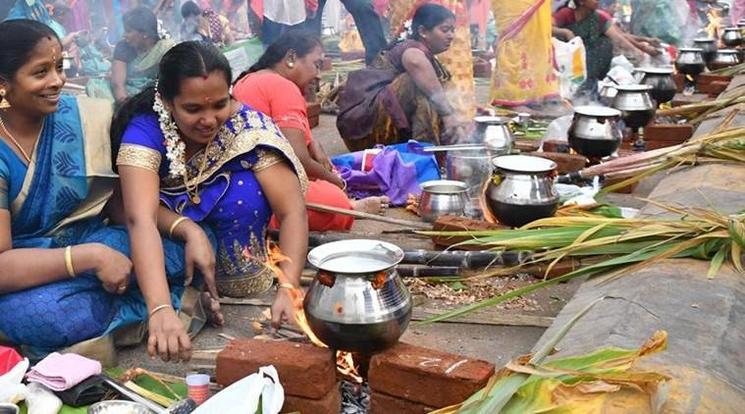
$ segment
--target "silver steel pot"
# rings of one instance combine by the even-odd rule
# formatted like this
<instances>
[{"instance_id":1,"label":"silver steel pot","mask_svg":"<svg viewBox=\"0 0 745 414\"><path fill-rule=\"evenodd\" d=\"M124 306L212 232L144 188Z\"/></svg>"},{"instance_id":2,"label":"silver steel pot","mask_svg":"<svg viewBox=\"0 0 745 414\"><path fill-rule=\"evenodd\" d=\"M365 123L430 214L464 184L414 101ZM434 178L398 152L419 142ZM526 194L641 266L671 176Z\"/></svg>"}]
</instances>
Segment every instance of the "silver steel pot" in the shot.
<instances>
[{"instance_id":1,"label":"silver steel pot","mask_svg":"<svg viewBox=\"0 0 745 414\"><path fill-rule=\"evenodd\" d=\"M685 75L697 76L705 70L705 62L702 54L703 50L700 48L680 48L678 56L675 62L675 66L678 72Z\"/></svg>"},{"instance_id":2,"label":"silver steel pot","mask_svg":"<svg viewBox=\"0 0 745 414\"><path fill-rule=\"evenodd\" d=\"M635 70L640 73L641 73L640 84L652 86L650 94L658 105L671 101L677 92L677 87L673 77L674 68L643 68Z\"/></svg>"},{"instance_id":3,"label":"silver steel pot","mask_svg":"<svg viewBox=\"0 0 745 414\"><path fill-rule=\"evenodd\" d=\"M554 176L556 172L557 164L544 158L520 155L508 155L494 158L493 163L495 170L492 179L487 186L486 195L486 204L492 214L500 223L515 227L519 227L538 219L553 216L558 206L559 196L553 185Z\"/></svg>"},{"instance_id":4,"label":"silver steel pot","mask_svg":"<svg viewBox=\"0 0 745 414\"><path fill-rule=\"evenodd\" d=\"M700 48L701 50L702 57L706 65L715 58L718 47L717 40L710 38L697 38L693 40L694 48Z\"/></svg>"},{"instance_id":5,"label":"silver steel pot","mask_svg":"<svg viewBox=\"0 0 745 414\"><path fill-rule=\"evenodd\" d=\"M475 142L484 144L492 156L509 154L512 149L514 139L509 128L510 118L492 116L479 116L472 118L476 125L472 138Z\"/></svg>"},{"instance_id":6,"label":"silver steel pot","mask_svg":"<svg viewBox=\"0 0 745 414\"><path fill-rule=\"evenodd\" d=\"M374 240L356 239L327 243L313 249L308 253L308 261L319 270L304 299L304 310L311 329L318 338L333 349L353 352L370 353L381 351L395 344L406 329L411 318L412 302L410 294L394 267L403 260L404 254L400 248L390 243Z\"/></svg>"},{"instance_id":7,"label":"silver steel pot","mask_svg":"<svg viewBox=\"0 0 745 414\"><path fill-rule=\"evenodd\" d=\"M622 118L626 126L634 130L646 126L653 118L657 107L650 94L652 87L648 85L625 85L617 87L618 93L615 98L612 107L622 112Z\"/></svg>"},{"instance_id":8,"label":"silver steel pot","mask_svg":"<svg viewBox=\"0 0 745 414\"><path fill-rule=\"evenodd\" d=\"M729 67L734 66L740 63L740 53L738 50L730 49L720 49L717 53L715 58L709 65L710 69L715 70Z\"/></svg>"},{"instance_id":9,"label":"silver steel pot","mask_svg":"<svg viewBox=\"0 0 745 414\"><path fill-rule=\"evenodd\" d=\"M422 192L419 205L419 212L421 217L428 222L434 222L439 216L446 215L456 215L460 216L464 215L468 199L468 187L465 182L449 180L433 180L421 184Z\"/></svg>"},{"instance_id":10,"label":"silver steel pot","mask_svg":"<svg viewBox=\"0 0 745 414\"><path fill-rule=\"evenodd\" d=\"M724 29L721 40L723 44L729 47L737 47L743 44L743 35L741 29L737 27L728 27Z\"/></svg>"},{"instance_id":11,"label":"silver steel pot","mask_svg":"<svg viewBox=\"0 0 745 414\"><path fill-rule=\"evenodd\" d=\"M601 158L612 155L618 148L622 141L622 132L619 125L622 113L618 110L610 108L597 106L581 106L575 108L573 120L568 131L568 140L572 148L580 154L593 158Z\"/></svg>"}]
</instances>

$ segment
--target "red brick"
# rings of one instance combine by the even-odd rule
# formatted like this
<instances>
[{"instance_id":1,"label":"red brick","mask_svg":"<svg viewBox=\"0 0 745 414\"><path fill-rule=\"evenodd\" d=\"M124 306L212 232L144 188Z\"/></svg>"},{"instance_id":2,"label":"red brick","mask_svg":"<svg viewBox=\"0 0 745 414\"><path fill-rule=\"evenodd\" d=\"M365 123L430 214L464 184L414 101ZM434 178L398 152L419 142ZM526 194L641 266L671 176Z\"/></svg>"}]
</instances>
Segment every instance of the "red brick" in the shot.
<instances>
[{"instance_id":1,"label":"red brick","mask_svg":"<svg viewBox=\"0 0 745 414\"><path fill-rule=\"evenodd\" d=\"M577 171L585 167L587 163L587 158L581 155L560 153L561 152L534 152L529 154L530 155L548 159L554 161L557 165L557 172L560 174L565 174Z\"/></svg>"},{"instance_id":2,"label":"red brick","mask_svg":"<svg viewBox=\"0 0 745 414\"><path fill-rule=\"evenodd\" d=\"M725 91L729 84L729 82L716 81L712 81L712 82L704 84L698 84L697 87L698 92L708 94L711 96L715 96L720 94Z\"/></svg>"},{"instance_id":3,"label":"red brick","mask_svg":"<svg viewBox=\"0 0 745 414\"><path fill-rule=\"evenodd\" d=\"M298 412L302 414L339 414L341 409L341 396L337 385L334 389L321 399L311 399L289 395L285 395L285 401L281 413L294 413Z\"/></svg>"},{"instance_id":4,"label":"red brick","mask_svg":"<svg viewBox=\"0 0 745 414\"><path fill-rule=\"evenodd\" d=\"M425 414L437 409L419 403L413 402L373 391L371 392L370 409L370 414Z\"/></svg>"},{"instance_id":5,"label":"red brick","mask_svg":"<svg viewBox=\"0 0 745 414\"><path fill-rule=\"evenodd\" d=\"M415 346L404 343L400 343L384 352L376 355L371 360L369 375L370 388L381 393L434 407L444 407L462 402L484 386L495 371L494 365L488 362Z\"/></svg>"},{"instance_id":6,"label":"red brick","mask_svg":"<svg viewBox=\"0 0 745 414\"><path fill-rule=\"evenodd\" d=\"M217 383L223 386L229 385L255 372L262 366L273 365L277 370L286 394L313 399L325 398L332 389L336 389L336 366L334 356L329 349L321 348L308 344L300 344L283 341L266 341L251 339L239 339L231 341L217 356L216 375Z\"/></svg>"},{"instance_id":7,"label":"red brick","mask_svg":"<svg viewBox=\"0 0 745 414\"><path fill-rule=\"evenodd\" d=\"M676 141L677 143L681 143L693 136L694 130L693 125L687 124L656 124L647 126L644 130L646 140L672 141Z\"/></svg>"}]
</instances>

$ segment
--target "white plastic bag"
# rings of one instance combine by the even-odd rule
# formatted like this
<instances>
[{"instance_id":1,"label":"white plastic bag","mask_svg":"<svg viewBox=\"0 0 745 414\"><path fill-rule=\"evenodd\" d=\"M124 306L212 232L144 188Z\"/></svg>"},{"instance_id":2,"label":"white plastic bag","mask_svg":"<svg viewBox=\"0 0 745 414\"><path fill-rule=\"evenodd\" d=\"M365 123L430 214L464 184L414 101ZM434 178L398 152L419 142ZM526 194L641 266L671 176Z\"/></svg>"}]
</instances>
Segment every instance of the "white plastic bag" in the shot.
<instances>
[{"instance_id":1,"label":"white plastic bag","mask_svg":"<svg viewBox=\"0 0 745 414\"><path fill-rule=\"evenodd\" d=\"M552 38L555 58L560 86L560 93L563 98L568 99L572 98L581 85L585 82L587 75L585 47L581 37L578 36L568 42L564 42L556 38Z\"/></svg>"},{"instance_id":2,"label":"white plastic bag","mask_svg":"<svg viewBox=\"0 0 745 414\"><path fill-rule=\"evenodd\" d=\"M543 142L548 139L559 141L568 142L568 131L570 127L573 120L573 114L570 114L557 118L550 122L547 128L546 132L543 137L539 151L543 151Z\"/></svg>"},{"instance_id":3,"label":"white plastic bag","mask_svg":"<svg viewBox=\"0 0 745 414\"><path fill-rule=\"evenodd\" d=\"M261 414L278 414L281 410L284 403L284 389L280 382L276 369L272 366L260 367L258 373L252 374L227 387L198 407L192 414L256 414L260 400L262 408Z\"/></svg>"},{"instance_id":4,"label":"white plastic bag","mask_svg":"<svg viewBox=\"0 0 745 414\"><path fill-rule=\"evenodd\" d=\"M22 382L25 374L29 367L29 359L25 359L19 362L8 372L0 377L0 402L5 403L17 403L25 399L27 394L27 387Z\"/></svg>"},{"instance_id":5,"label":"white plastic bag","mask_svg":"<svg viewBox=\"0 0 745 414\"><path fill-rule=\"evenodd\" d=\"M42 384L34 382L31 382L27 387L28 393L26 399L26 403L28 407L28 414L57 414L62 407L62 401L55 394Z\"/></svg>"}]
</instances>

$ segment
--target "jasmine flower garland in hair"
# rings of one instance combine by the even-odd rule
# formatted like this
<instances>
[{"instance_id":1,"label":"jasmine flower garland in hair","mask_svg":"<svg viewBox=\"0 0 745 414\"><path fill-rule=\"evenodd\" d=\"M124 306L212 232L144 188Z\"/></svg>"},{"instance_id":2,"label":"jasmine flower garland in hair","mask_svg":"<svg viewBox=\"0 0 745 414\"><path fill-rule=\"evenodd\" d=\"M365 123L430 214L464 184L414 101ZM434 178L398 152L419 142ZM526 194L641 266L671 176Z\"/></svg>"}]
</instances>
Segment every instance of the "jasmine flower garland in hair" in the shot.
<instances>
[{"instance_id":1,"label":"jasmine flower garland in hair","mask_svg":"<svg viewBox=\"0 0 745 414\"><path fill-rule=\"evenodd\" d=\"M185 144L180 138L177 127L170 114L165 107L158 89L158 83L156 80L155 89L155 97L153 105L153 109L158 115L160 129L164 136L164 144L166 148L166 157L169 161L169 175L175 178L185 176L186 171L185 164Z\"/></svg>"}]
</instances>

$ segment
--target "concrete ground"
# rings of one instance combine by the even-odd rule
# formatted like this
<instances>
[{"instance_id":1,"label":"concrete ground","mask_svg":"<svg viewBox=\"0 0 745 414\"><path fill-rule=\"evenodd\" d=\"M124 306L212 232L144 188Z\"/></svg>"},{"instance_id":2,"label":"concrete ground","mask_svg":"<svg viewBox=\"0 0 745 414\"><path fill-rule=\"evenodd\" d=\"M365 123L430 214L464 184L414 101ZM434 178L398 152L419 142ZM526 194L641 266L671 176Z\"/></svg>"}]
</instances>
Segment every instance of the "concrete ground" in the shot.
<instances>
[{"instance_id":1,"label":"concrete ground","mask_svg":"<svg viewBox=\"0 0 745 414\"><path fill-rule=\"evenodd\" d=\"M454 323L442 323L420 326L413 323L401 339L409 343L490 361L501 367L514 357L529 352L546 328L531 326L502 326L494 324ZM214 356L228 341L225 337L250 337L254 335L251 323L268 306L223 305L227 324L221 328L207 327L196 338L193 343L195 355L191 362L182 364L165 363L157 359L150 359L146 354L145 344L120 351L119 356L119 365L126 368L139 367L175 375L183 375L188 372L197 370L213 374ZM503 310L489 310L482 313L481 317L497 319L505 315L523 315L552 317L557 315L579 286L579 281L546 289L530 297L539 305L539 309L528 311L519 309ZM321 142L331 157L347 151L336 129L334 116L321 115L319 126L313 129L314 138ZM365 220L357 220L352 231L356 233L378 234L382 231L400 228L396 226ZM487 89L484 82L479 82L477 96L480 102L486 101ZM386 213L400 218L417 219L411 213L400 210ZM435 301L419 298L419 304L424 300L428 309L445 309ZM620 196L613 201L624 201L624 205L635 204L626 196ZM274 295L270 293L260 298L268 305Z\"/></svg>"}]
</instances>

